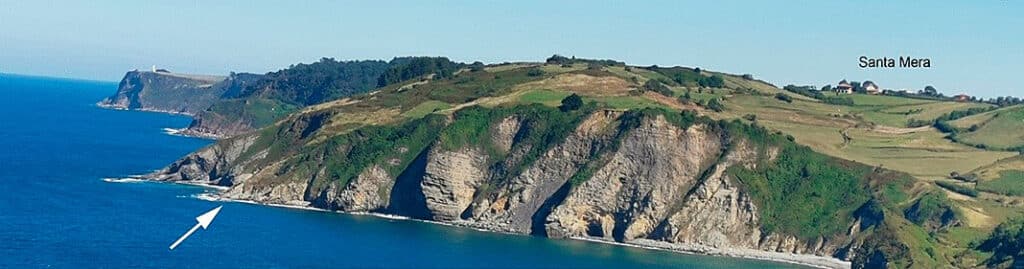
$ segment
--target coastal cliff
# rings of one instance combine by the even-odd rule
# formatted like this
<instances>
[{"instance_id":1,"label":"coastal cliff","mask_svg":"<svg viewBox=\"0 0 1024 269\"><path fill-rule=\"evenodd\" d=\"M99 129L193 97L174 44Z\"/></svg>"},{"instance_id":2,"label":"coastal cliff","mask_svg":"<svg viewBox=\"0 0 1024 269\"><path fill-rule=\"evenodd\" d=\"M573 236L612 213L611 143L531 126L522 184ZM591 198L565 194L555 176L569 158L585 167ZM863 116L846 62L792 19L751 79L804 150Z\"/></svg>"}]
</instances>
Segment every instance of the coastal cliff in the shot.
<instances>
[{"instance_id":1,"label":"coastal cliff","mask_svg":"<svg viewBox=\"0 0 1024 269\"><path fill-rule=\"evenodd\" d=\"M835 229L803 234L797 232L803 223L775 223L768 199L760 182L750 176L783 162L780 151L801 149L780 135L738 122L720 122L686 113L680 115L658 110L628 111L589 109L567 112L540 106L493 108L470 107L448 116L432 115L397 126L363 128L325 141L313 139L329 122L315 113L300 114L261 131L224 140L185 157L146 177L157 180L208 184L230 187L220 194L223 198L312 207L329 210L391 214L495 231L565 238L583 238L678 250L783 260L825 267L848 267L858 248L880 222L853 211L868 202L869 187L852 181L868 181L862 178L850 178L851 194L836 211L824 214L814 221L830 223ZM857 176L870 177L871 169L850 163L828 167L849 170ZM799 181L788 188L802 188ZM805 179L818 175L811 170Z\"/></svg>"},{"instance_id":2,"label":"coastal cliff","mask_svg":"<svg viewBox=\"0 0 1024 269\"><path fill-rule=\"evenodd\" d=\"M116 93L97 103L98 106L114 109L152 111L193 116L193 123L178 132L185 135L216 138L242 133L253 129L247 122L238 121L222 126L209 127L199 123L216 121L224 116L210 112L210 108L216 104L228 101L244 89L260 80L262 75L243 73L233 73L226 77L205 75L181 74L162 71L153 72L136 70L127 72L119 84Z\"/></svg>"},{"instance_id":3,"label":"coastal cliff","mask_svg":"<svg viewBox=\"0 0 1024 269\"><path fill-rule=\"evenodd\" d=\"M235 91L258 79L259 75L245 74L233 74L227 77L219 76L184 74L165 72L131 71L126 73L120 82L116 93L99 102L100 106L117 109L154 111L180 114L193 115L205 110L222 97L225 93L234 89Z\"/></svg>"}]
</instances>

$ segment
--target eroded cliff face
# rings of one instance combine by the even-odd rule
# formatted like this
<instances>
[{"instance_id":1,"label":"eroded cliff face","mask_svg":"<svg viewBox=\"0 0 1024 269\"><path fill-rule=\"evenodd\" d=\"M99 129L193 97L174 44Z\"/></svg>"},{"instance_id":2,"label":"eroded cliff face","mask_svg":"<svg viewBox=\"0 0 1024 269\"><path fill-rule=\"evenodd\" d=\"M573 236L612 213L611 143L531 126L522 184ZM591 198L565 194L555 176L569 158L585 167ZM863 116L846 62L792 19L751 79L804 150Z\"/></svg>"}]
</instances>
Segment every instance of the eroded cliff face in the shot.
<instances>
[{"instance_id":1,"label":"eroded cliff face","mask_svg":"<svg viewBox=\"0 0 1024 269\"><path fill-rule=\"evenodd\" d=\"M609 141L617 131L618 124L615 120L622 113L611 111L605 111L592 114L577 127L566 139L541 155L534 164L525 169L522 173L513 177L507 184L490 195L480 197L472 207L470 220L472 225L488 229L518 233L544 233L543 221L549 210L563 199L568 188L567 181L601 149L609 146ZM510 149L513 142L514 136L500 136L499 145L508 145L505 149Z\"/></svg>"},{"instance_id":2,"label":"eroded cliff face","mask_svg":"<svg viewBox=\"0 0 1024 269\"><path fill-rule=\"evenodd\" d=\"M573 191L554 211L548 218L547 234L561 237L592 236L623 240L647 237L661 221L667 217L675 203L693 187L706 166L714 162L722 150L721 138L709 132L702 126L695 126L687 130L676 128L663 119L653 119L646 121L624 138L618 151L614 152L609 162L594 173L594 175Z\"/></svg>"},{"instance_id":3,"label":"eroded cliff face","mask_svg":"<svg viewBox=\"0 0 1024 269\"><path fill-rule=\"evenodd\" d=\"M428 157L425 173L421 182L421 186L427 207L434 220L449 221L460 219L461 213L471 204L475 192L487 177L486 156L477 150L466 149L461 151L449 152L438 150L432 151Z\"/></svg>"},{"instance_id":4,"label":"eroded cliff face","mask_svg":"<svg viewBox=\"0 0 1024 269\"><path fill-rule=\"evenodd\" d=\"M343 184L338 181L325 181L328 157L304 157L310 168L299 172L283 168L288 160L265 160L267 150L255 145L256 135L227 140L189 155L151 176L161 180L184 180L231 186L223 196L269 203L304 204L332 210L390 213L499 231L555 237L591 237L642 244L653 241L692 249L702 247L753 249L789 253L804 253L850 259L837 253L856 245L853 235L841 235L804 241L793 235L762 233L758 206L740 182L725 171L732 166L754 167L760 164L759 158L774 158L772 148L764 149L730 137L719 127L699 122L683 127L660 115L639 117L627 123L622 112L598 110L589 114L562 139L546 148L529 163L522 163L534 145L524 145L525 119L514 115L493 120L491 137L480 137L477 143L452 150L442 146L443 140L433 141L418 154L417 160L398 170L387 169L397 162L393 159L383 158Z\"/></svg>"}]
</instances>

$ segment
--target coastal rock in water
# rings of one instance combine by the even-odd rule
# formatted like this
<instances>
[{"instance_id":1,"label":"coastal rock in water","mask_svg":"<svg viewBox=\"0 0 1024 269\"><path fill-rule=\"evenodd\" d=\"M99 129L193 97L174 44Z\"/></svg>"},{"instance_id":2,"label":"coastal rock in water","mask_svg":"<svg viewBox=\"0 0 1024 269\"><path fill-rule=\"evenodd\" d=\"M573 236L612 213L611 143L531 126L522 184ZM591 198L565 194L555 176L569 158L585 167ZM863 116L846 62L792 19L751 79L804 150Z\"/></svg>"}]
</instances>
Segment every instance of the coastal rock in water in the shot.
<instances>
[{"instance_id":1,"label":"coastal rock in water","mask_svg":"<svg viewBox=\"0 0 1024 269\"><path fill-rule=\"evenodd\" d=\"M271 185L248 183L242 183L230 189L221 195L225 198L239 200L255 201L263 203L292 205L305 206L310 204L304 199L307 186L304 182L293 182Z\"/></svg>"},{"instance_id":2,"label":"coastal rock in water","mask_svg":"<svg viewBox=\"0 0 1024 269\"><path fill-rule=\"evenodd\" d=\"M243 166L236 162L242 153L251 146L257 136L239 136L201 149L182 158L163 169L145 176L148 178L161 181L185 181L224 186L233 186L236 182L236 176L245 174L241 171Z\"/></svg>"}]
</instances>

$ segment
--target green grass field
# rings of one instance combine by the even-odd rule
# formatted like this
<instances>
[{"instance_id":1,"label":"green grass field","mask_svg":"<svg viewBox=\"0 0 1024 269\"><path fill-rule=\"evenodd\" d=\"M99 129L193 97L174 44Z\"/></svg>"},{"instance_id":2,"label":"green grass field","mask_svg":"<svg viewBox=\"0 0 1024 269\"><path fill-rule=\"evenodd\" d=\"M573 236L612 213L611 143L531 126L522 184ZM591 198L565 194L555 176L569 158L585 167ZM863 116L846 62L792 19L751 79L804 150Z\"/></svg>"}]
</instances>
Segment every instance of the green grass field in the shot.
<instances>
[{"instance_id":1,"label":"green grass field","mask_svg":"<svg viewBox=\"0 0 1024 269\"><path fill-rule=\"evenodd\" d=\"M979 182L978 187L979 190L1005 195L1016 196L1024 196L1024 171L1014 170L1004 171L1000 173L1001 177L993 180Z\"/></svg>"},{"instance_id":2,"label":"green grass field","mask_svg":"<svg viewBox=\"0 0 1024 269\"><path fill-rule=\"evenodd\" d=\"M904 127L912 120L917 120L930 121L953 111L979 107L991 107L991 105L978 103L964 103L944 101L914 99L902 97L859 94L853 94L848 96L854 100L854 106L847 108L853 113L859 115L868 121L878 124L896 127Z\"/></svg>"},{"instance_id":3,"label":"green grass field","mask_svg":"<svg viewBox=\"0 0 1024 269\"><path fill-rule=\"evenodd\" d=\"M530 90L520 95L518 102L523 103L538 103L550 106L558 106L561 104L561 100L570 95L571 93L563 91L543 90Z\"/></svg>"},{"instance_id":4,"label":"green grass field","mask_svg":"<svg viewBox=\"0 0 1024 269\"><path fill-rule=\"evenodd\" d=\"M789 104L766 96L734 95L726 100L727 111L721 114L726 118L739 118L745 115L756 115L758 123L794 136L799 143L807 145L819 152L846 159L905 172L924 178L944 177L953 171L970 171L1013 155L1013 152L988 151L949 141L944 134L932 129L911 131L896 127L892 131L868 128L867 122L874 122L871 118L863 115L873 113L866 111L890 108L879 104L892 104L896 106L925 107L949 112L957 106L950 102L922 103L918 100L898 97L855 95L860 100L870 105L849 107L832 105L816 102L797 100ZM844 129L850 140L844 139L843 134ZM890 121L899 121L903 119L894 118Z\"/></svg>"},{"instance_id":5,"label":"green grass field","mask_svg":"<svg viewBox=\"0 0 1024 269\"><path fill-rule=\"evenodd\" d=\"M626 110L631 109L650 107L672 109L642 96L583 96L584 102L592 102L609 107L609 108ZM571 92L543 89L537 90L529 90L520 95L517 102L522 104L537 103L553 107L557 107L561 104L561 100L570 95Z\"/></svg>"},{"instance_id":6,"label":"green grass field","mask_svg":"<svg viewBox=\"0 0 1024 269\"><path fill-rule=\"evenodd\" d=\"M650 107L653 108L661 108L672 109L663 105L640 96L616 96L614 97L588 97L584 98L585 102L593 101L600 104L604 104L612 108L624 110Z\"/></svg>"},{"instance_id":7,"label":"green grass field","mask_svg":"<svg viewBox=\"0 0 1024 269\"><path fill-rule=\"evenodd\" d=\"M957 137L958 140L971 145L983 145L994 148L1000 149L1004 149L1024 146L1024 106L1015 106L976 115L953 121L954 126L961 128L971 128L971 126L977 126L977 130L960 133Z\"/></svg>"},{"instance_id":8,"label":"green grass field","mask_svg":"<svg viewBox=\"0 0 1024 269\"><path fill-rule=\"evenodd\" d=\"M452 107L450 104L434 100L430 100L422 103L402 113L403 116L411 118L420 118L425 116L436 111L447 109Z\"/></svg>"},{"instance_id":9,"label":"green grass field","mask_svg":"<svg viewBox=\"0 0 1024 269\"><path fill-rule=\"evenodd\" d=\"M1004 112L1017 110L1024 109L1024 105L1013 106L1005 107L986 112L973 115L958 119L950 122L951 125L958 128L966 129L973 125L981 125L990 120L995 116Z\"/></svg>"}]
</instances>

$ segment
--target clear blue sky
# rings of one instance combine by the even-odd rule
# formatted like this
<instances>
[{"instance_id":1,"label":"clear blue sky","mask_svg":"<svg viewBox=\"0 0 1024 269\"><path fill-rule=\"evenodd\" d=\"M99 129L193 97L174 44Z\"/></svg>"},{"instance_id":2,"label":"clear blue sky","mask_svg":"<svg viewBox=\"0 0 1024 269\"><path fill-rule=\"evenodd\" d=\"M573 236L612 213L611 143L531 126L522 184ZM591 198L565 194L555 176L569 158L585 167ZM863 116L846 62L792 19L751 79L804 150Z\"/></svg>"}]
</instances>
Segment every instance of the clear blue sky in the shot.
<instances>
[{"instance_id":1,"label":"clear blue sky","mask_svg":"<svg viewBox=\"0 0 1024 269\"><path fill-rule=\"evenodd\" d=\"M611 58L638 65L681 65L737 73L748 73L782 86L789 83L822 85L843 79L876 81L884 88L920 88L929 83L948 94L966 92L982 96L1023 95L1024 49L1024 2L1003 0L959 1L708 1L605 1L443 1L439 3L371 1L20 1L0 0L0 72L117 81L125 71L156 65L177 72L224 74L230 71L269 72L299 62L310 62L326 56L341 59L384 59L408 55L440 55L467 62L540 61L554 53L592 58ZM931 58L933 68L921 70L894 69L864 70L857 68L858 56L893 57L904 55Z\"/></svg>"}]
</instances>

